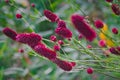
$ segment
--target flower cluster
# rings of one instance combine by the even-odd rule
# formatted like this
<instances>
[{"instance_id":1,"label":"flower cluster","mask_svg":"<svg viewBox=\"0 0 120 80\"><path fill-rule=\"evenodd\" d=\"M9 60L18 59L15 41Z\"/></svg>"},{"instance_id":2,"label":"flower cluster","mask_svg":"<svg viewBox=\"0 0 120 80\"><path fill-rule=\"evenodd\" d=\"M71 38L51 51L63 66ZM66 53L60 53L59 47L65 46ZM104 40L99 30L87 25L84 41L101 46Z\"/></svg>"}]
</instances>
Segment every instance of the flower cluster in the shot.
<instances>
[{"instance_id":1,"label":"flower cluster","mask_svg":"<svg viewBox=\"0 0 120 80\"><path fill-rule=\"evenodd\" d=\"M68 71L72 70L73 66L72 64L74 63L75 66L75 62L70 62L62 60L58 58L57 59L57 54L54 50L47 48L45 44L43 44L42 39L43 38L39 35L35 33L22 33L18 34L13 30L7 27L3 29L3 33L10 38L18 42L29 45L35 52L44 57L48 59L56 64L62 69L66 71ZM62 44L61 40L60 42L59 40L60 44Z\"/></svg>"}]
</instances>

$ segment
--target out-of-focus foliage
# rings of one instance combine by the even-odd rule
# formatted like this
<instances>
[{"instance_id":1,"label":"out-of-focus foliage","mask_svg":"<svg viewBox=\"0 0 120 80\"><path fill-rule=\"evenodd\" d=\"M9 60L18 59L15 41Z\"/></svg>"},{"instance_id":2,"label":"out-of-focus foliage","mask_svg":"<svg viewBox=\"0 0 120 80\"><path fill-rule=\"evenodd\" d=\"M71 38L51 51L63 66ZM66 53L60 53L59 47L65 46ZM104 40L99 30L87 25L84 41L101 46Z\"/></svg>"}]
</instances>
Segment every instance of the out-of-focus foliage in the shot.
<instances>
[{"instance_id":1,"label":"out-of-focus foliage","mask_svg":"<svg viewBox=\"0 0 120 80\"><path fill-rule=\"evenodd\" d=\"M15 30L20 33L23 32L31 32L29 26L34 29L35 32L40 34L45 38L49 39L50 35L55 33L54 32L55 27L56 29L56 24L51 22L47 21L43 15L43 10L48 9L54 12L67 22L67 26L71 29L74 35L78 34L72 26L70 22L70 15L74 13L78 13L85 16L89 16L89 19L92 21L97 18L102 19L108 26L108 30L110 30L114 26L119 28L120 24L120 17L116 16L112 11L109 3L105 2L105 0L16 0L10 5L4 2L4 0L0 0L0 80L114 80L116 79L109 76L106 75L108 74L102 74L95 72L95 73L91 75L87 74L85 70L80 70L76 72L65 72L57 67L56 65L49 61L41 57L36 56L32 50L27 46L16 42L8 38L1 32L3 28L8 26L9 27ZM87 57L85 56L81 56L81 52L79 55L75 53L80 53L77 51L75 52L73 49L69 48L65 48L64 47L65 51L70 51L67 53L72 53L70 57L79 59L81 57ZM21 13L23 16L25 20L24 21L19 19L19 20L15 18L16 13ZM22 48L26 51L24 53L20 53L17 51L21 48ZM31 3L33 3L37 6L34 8L31 7ZM115 73L111 74L120 77L120 74ZM47 42L44 42L50 46L53 46ZM87 45L86 41L84 44Z\"/></svg>"}]
</instances>

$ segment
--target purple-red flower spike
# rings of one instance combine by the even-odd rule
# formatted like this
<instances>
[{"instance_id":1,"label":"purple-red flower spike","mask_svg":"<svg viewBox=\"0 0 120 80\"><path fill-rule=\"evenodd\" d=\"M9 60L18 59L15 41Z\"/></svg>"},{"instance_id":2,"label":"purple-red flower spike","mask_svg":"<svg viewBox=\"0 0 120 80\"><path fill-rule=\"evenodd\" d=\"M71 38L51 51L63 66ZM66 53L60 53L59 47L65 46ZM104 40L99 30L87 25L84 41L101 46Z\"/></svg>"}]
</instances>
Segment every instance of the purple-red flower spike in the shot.
<instances>
[{"instance_id":1,"label":"purple-red flower spike","mask_svg":"<svg viewBox=\"0 0 120 80\"><path fill-rule=\"evenodd\" d=\"M66 24L65 21L61 20L59 20L57 26L58 27L62 28L66 28Z\"/></svg>"},{"instance_id":2,"label":"purple-red flower spike","mask_svg":"<svg viewBox=\"0 0 120 80\"><path fill-rule=\"evenodd\" d=\"M118 29L114 27L115 28L112 28L113 35L114 34L118 34Z\"/></svg>"},{"instance_id":3,"label":"purple-red flower spike","mask_svg":"<svg viewBox=\"0 0 120 80\"><path fill-rule=\"evenodd\" d=\"M113 0L106 0L106 2L113 2Z\"/></svg>"},{"instance_id":4,"label":"purple-red flower spike","mask_svg":"<svg viewBox=\"0 0 120 80\"><path fill-rule=\"evenodd\" d=\"M54 42L58 40L57 39L55 35L51 35L50 38L50 40Z\"/></svg>"},{"instance_id":5,"label":"purple-red flower spike","mask_svg":"<svg viewBox=\"0 0 120 80\"><path fill-rule=\"evenodd\" d=\"M33 46L37 44L38 42L42 40L42 37L39 35L35 33L20 33L22 34L18 34L16 37L16 41L27 44L31 46Z\"/></svg>"},{"instance_id":6,"label":"purple-red flower spike","mask_svg":"<svg viewBox=\"0 0 120 80\"><path fill-rule=\"evenodd\" d=\"M59 21L59 17L55 14L52 12L48 10L44 10L44 14L51 22L55 22Z\"/></svg>"},{"instance_id":7,"label":"purple-red flower spike","mask_svg":"<svg viewBox=\"0 0 120 80\"><path fill-rule=\"evenodd\" d=\"M57 34L64 38L68 38L68 39L72 37L72 33L69 29L65 28L63 28L57 27L55 30L56 34Z\"/></svg>"},{"instance_id":8,"label":"purple-red flower spike","mask_svg":"<svg viewBox=\"0 0 120 80\"><path fill-rule=\"evenodd\" d=\"M118 4L112 4L111 6L112 10L116 15L120 15L120 8Z\"/></svg>"},{"instance_id":9,"label":"purple-red flower spike","mask_svg":"<svg viewBox=\"0 0 120 80\"><path fill-rule=\"evenodd\" d=\"M13 30L7 27L2 30L2 31L5 35L14 40L16 40L17 33Z\"/></svg>"},{"instance_id":10,"label":"purple-red flower spike","mask_svg":"<svg viewBox=\"0 0 120 80\"><path fill-rule=\"evenodd\" d=\"M103 28L104 27L104 23L100 20L95 20L94 24L95 26L95 27L99 29L99 28Z\"/></svg>"},{"instance_id":11,"label":"purple-red flower spike","mask_svg":"<svg viewBox=\"0 0 120 80\"><path fill-rule=\"evenodd\" d=\"M67 61L61 60L57 58L53 61L56 65L57 63L57 67L58 66L65 71L71 71L73 67L71 63Z\"/></svg>"},{"instance_id":12,"label":"purple-red flower spike","mask_svg":"<svg viewBox=\"0 0 120 80\"><path fill-rule=\"evenodd\" d=\"M84 20L84 17L77 14L73 14L71 17L71 22L72 22L74 26L79 32L80 33L89 41L93 41L96 37L96 31L95 33L94 29L92 29L88 23Z\"/></svg>"},{"instance_id":13,"label":"purple-red flower spike","mask_svg":"<svg viewBox=\"0 0 120 80\"><path fill-rule=\"evenodd\" d=\"M54 47L53 47L55 51L59 51L61 47L58 45L54 45Z\"/></svg>"},{"instance_id":14,"label":"purple-red flower spike","mask_svg":"<svg viewBox=\"0 0 120 80\"><path fill-rule=\"evenodd\" d=\"M87 68L86 72L89 74L92 74L93 72L93 68Z\"/></svg>"},{"instance_id":15,"label":"purple-red flower spike","mask_svg":"<svg viewBox=\"0 0 120 80\"><path fill-rule=\"evenodd\" d=\"M57 55L56 56L56 52L42 45L39 44L37 45L33 48L34 51L38 53L42 56L48 58L50 60L55 60Z\"/></svg>"}]
</instances>

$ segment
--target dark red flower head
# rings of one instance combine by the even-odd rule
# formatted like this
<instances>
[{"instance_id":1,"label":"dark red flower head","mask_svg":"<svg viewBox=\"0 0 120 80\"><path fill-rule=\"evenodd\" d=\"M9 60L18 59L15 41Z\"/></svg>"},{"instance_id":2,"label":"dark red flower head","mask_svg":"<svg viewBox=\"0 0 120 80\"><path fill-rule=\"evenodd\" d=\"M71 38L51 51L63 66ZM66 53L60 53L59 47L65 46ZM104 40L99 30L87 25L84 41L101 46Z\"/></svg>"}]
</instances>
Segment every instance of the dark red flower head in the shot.
<instances>
[{"instance_id":1,"label":"dark red flower head","mask_svg":"<svg viewBox=\"0 0 120 80\"><path fill-rule=\"evenodd\" d=\"M86 72L89 74L92 74L93 72L93 68L87 68Z\"/></svg>"},{"instance_id":2,"label":"dark red flower head","mask_svg":"<svg viewBox=\"0 0 120 80\"><path fill-rule=\"evenodd\" d=\"M17 33L13 30L7 27L2 30L2 31L5 35L14 40L16 40Z\"/></svg>"},{"instance_id":3,"label":"dark red flower head","mask_svg":"<svg viewBox=\"0 0 120 80\"><path fill-rule=\"evenodd\" d=\"M120 47L111 47L109 50L112 54L119 55L120 55Z\"/></svg>"},{"instance_id":4,"label":"dark red flower head","mask_svg":"<svg viewBox=\"0 0 120 80\"><path fill-rule=\"evenodd\" d=\"M35 5L33 2L31 5L34 9Z\"/></svg>"},{"instance_id":5,"label":"dark red flower head","mask_svg":"<svg viewBox=\"0 0 120 80\"><path fill-rule=\"evenodd\" d=\"M113 2L113 0L106 0L106 2Z\"/></svg>"},{"instance_id":6,"label":"dark red flower head","mask_svg":"<svg viewBox=\"0 0 120 80\"><path fill-rule=\"evenodd\" d=\"M111 6L112 10L116 15L120 15L120 8L118 4L112 4Z\"/></svg>"},{"instance_id":7,"label":"dark red flower head","mask_svg":"<svg viewBox=\"0 0 120 80\"><path fill-rule=\"evenodd\" d=\"M57 27L64 28L66 28L66 24L65 21L61 20L59 20L58 23Z\"/></svg>"},{"instance_id":8,"label":"dark red flower head","mask_svg":"<svg viewBox=\"0 0 120 80\"><path fill-rule=\"evenodd\" d=\"M27 44L31 46L36 45L41 39L42 41L42 37L39 35L35 33L20 33L22 34L18 34L16 37L16 41Z\"/></svg>"},{"instance_id":9,"label":"dark red flower head","mask_svg":"<svg viewBox=\"0 0 120 80\"><path fill-rule=\"evenodd\" d=\"M66 71L71 71L74 65L75 64L73 64L70 62L58 59L57 57L53 62L56 64L58 65L56 66L58 66L62 69Z\"/></svg>"},{"instance_id":10,"label":"dark red flower head","mask_svg":"<svg viewBox=\"0 0 120 80\"><path fill-rule=\"evenodd\" d=\"M96 28L103 28L104 27L104 23L100 20L95 20L94 24Z\"/></svg>"},{"instance_id":11,"label":"dark red flower head","mask_svg":"<svg viewBox=\"0 0 120 80\"><path fill-rule=\"evenodd\" d=\"M18 13L17 12L16 17L17 19L21 19L22 17L22 15Z\"/></svg>"},{"instance_id":12,"label":"dark red flower head","mask_svg":"<svg viewBox=\"0 0 120 80\"><path fill-rule=\"evenodd\" d=\"M40 44L36 45L33 49L34 51L38 53L42 56L48 58L50 60L55 60L57 55L56 56L56 52Z\"/></svg>"},{"instance_id":13,"label":"dark red flower head","mask_svg":"<svg viewBox=\"0 0 120 80\"><path fill-rule=\"evenodd\" d=\"M77 14L73 14L71 17L71 21L76 29L89 41L93 41L96 37L96 31L95 33L94 29L92 29L88 23L84 20L84 17Z\"/></svg>"},{"instance_id":14,"label":"dark red flower head","mask_svg":"<svg viewBox=\"0 0 120 80\"><path fill-rule=\"evenodd\" d=\"M53 47L55 51L59 51L61 47L59 46L61 45L54 45Z\"/></svg>"},{"instance_id":15,"label":"dark red flower head","mask_svg":"<svg viewBox=\"0 0 120 80\"><path fill-rule=\"evenodd\" d=\"M115 28L112 28L113 35L114 34L118 34L118 29L114 27Z\"/></svg>"},{"instance_id":16,"label":"dark red flower head","mask_svg":"<svg viewBox=\"0 0 120 80\"><path fill-rule=\"evenodd\" d=\"M59 45L63 45L64 43L62 40L58 40L58 43Z\"/></svg>"},{"instance_id":17,"label":"dark red flower head","mask_svg":"<svg viewBox=\"0 0 120 80\"><path fill-rule=\"evenodd\" d=\"M55 14L48 10L44 10L44 14L51 22L55 22L59 21L59 17Z\"/></svg>"},{"instance_id":18,"label":"dark red flower head","mask_svg":"<svg viewBox=\"0 0 120 80\"><path fill-rule=\"evenodd\" d=\"M57 39L55 35L51 35L50 38L50 40L54 42L58 40Z\"/></svg>"},{"instance_id":19,"label":"dark red flower head","mask_svg":"<svg viewBox=\"0 0 120 80\"><path fill-rule=\"evenodd\" d=\"M68 38L68 39L72 37L72 33L69 29L65 28L57 27L55 30L56 34L57 34L63 37L64 38Z\"/></svg>"}]
</instances>

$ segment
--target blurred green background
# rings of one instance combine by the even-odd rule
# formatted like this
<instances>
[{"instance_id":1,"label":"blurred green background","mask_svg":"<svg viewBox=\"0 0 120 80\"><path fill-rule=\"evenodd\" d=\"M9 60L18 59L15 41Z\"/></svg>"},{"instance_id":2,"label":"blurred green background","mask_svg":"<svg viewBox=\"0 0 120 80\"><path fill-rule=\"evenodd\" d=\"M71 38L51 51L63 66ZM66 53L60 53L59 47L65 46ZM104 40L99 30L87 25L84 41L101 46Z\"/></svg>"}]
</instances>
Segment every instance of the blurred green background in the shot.
<instances>
[{"instance_id":1,"label":"blurred green background","mask_svg":"<svg viewBox=\"0 0 120 80\"><path fill-rule=\"evenodd\" d=\"M70 15L74 13L78 13L85 16L89 16L89 19L92 21L97 18L103 20L108 26L110 30L114 26L119 28L120 24L120 17L114 15L110 7L110 3L105 2L105 0L16 0L10 4L6 3L5 2L4 0L0 0L0 80L114 80L116 79L109 76L95 72L95 73L91 75L87 74L85 70L81 70L76 72L66 72L58 68L56 65L49 61L41 57L34 55L33 54L32 50L26 45L21 44L16 42L12 40L7 37L1 32L4 27L9 27L15 30L19 33L26 32L30 32L29 26L34 29L35 32L42 35L44 38L49 39L50 35L54 34L54 29L56 28L56 24L50 22L46 20L43 14L43 10L47 9L50 10L60 16L60 18L66 21L67 23L68 28L70 28L75 36L79 34L73 29L73 28L70 23ZM27 22L24 21L15 17L16 13L21 13ZM68 48L65 48L66 51L70 51L67 53L80 53ZM71 57L73 58L77 58L80 57L76 54L72 54ZM26 51L23 53L18 52L19 49L23 48ZM31 3L35 3L35 8L31 7ZM113 74L116 75L120 77L120 74ZM84 13L81 12L83 11ZM51 46L49 43L48 44Z\"/></svg>"}]
</instances>

